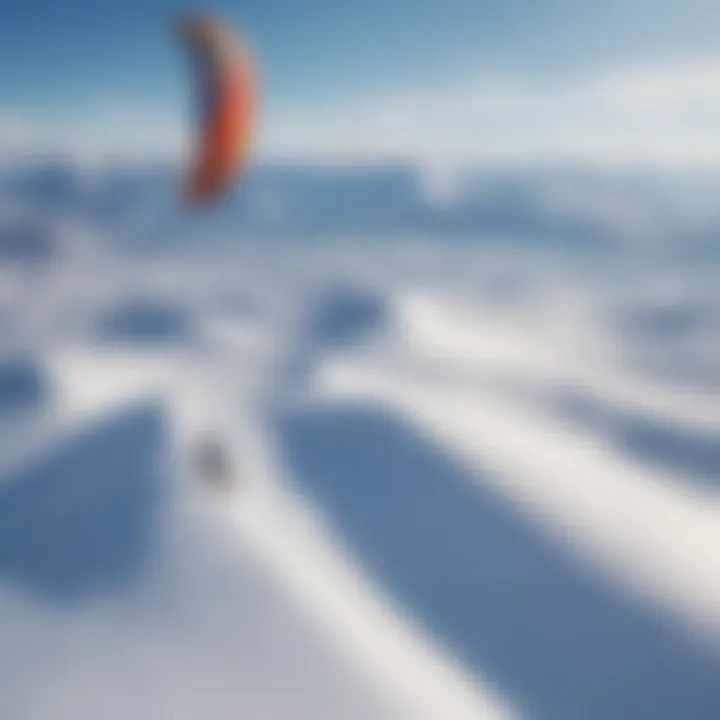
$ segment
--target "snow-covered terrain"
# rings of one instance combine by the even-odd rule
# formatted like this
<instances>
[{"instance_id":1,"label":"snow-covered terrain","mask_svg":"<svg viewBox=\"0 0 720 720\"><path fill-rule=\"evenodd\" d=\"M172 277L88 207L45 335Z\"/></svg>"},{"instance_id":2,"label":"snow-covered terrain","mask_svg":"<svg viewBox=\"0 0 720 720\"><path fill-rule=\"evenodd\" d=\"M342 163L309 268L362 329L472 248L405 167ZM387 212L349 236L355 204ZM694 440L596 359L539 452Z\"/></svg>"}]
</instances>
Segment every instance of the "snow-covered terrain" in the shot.
<instances>
[{"instance_id":1,"label":"snow-covered terrain","mask_svg":"<svg viewBox=\"0 0 720 720\"><path fill-rule=\"evenodd\" d=\"M459 175L454 195L436 200L424 176L409 169L273 169L258 172L236 198L206 215L177 209L169 172L53 165L4 169L0 187L0 718L12 720L123 718L369 718L714 719L720 716L720 394L720 217L711 201L718 179L629 177L555 170ZM208 436L219 439L232 457L233 487L216 487L203 479L197 461L197 445Z\"/></svg>"}]
</instances>

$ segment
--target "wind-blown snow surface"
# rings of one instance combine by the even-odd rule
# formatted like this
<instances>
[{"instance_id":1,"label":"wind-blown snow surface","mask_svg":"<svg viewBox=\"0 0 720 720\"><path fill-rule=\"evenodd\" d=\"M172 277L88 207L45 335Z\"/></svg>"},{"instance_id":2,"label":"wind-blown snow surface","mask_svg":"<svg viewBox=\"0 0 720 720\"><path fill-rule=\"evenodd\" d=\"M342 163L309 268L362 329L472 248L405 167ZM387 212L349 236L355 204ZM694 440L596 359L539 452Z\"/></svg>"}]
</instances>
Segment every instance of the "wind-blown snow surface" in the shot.
<instances>
[{"instance_id":1,"label":"wind-blown snow surface","mask_svg":"<svg viewBox=\"0 0 720 720\"><path fill-rule=\"evenodd\" d=\"M467 176L439 206L410 169L276 169L252 178L244 197L200 218L174 211L165 172L83 170L53 165L5 171L0 222L3 352L0 368L0 718L441 718L717 718L720 714L720 403L720 268L711 177L665 180L563 171ZM222 439L234 460L236 487L231 492L204 486L193 463L196 442L210 434Z\"/></svg>"}]
</instances>

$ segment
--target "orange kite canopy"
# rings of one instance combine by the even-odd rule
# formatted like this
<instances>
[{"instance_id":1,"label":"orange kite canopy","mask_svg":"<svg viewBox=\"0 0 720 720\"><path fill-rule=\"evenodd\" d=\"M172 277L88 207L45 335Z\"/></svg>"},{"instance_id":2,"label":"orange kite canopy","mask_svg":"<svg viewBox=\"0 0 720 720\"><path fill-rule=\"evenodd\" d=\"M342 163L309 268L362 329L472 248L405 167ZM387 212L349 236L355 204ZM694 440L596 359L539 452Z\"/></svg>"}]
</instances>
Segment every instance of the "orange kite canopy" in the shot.
<instances>
[{"instance_id":1,"label":"orange kite canopy","mask_svg":"<svg viewBox=\"0 0 720 720\"><path fill-rule=\"evenodd\" d=\"M255 98L255 78L248 50L235 34L224 24L211 18L194 16L181 18L177 24L178 35L193 59L197 74L201 114L191 165L186 182L186 199L193 204L204 204L216 201L242 171L248 159L251 141Z\"/></svg>"}]
</instances>

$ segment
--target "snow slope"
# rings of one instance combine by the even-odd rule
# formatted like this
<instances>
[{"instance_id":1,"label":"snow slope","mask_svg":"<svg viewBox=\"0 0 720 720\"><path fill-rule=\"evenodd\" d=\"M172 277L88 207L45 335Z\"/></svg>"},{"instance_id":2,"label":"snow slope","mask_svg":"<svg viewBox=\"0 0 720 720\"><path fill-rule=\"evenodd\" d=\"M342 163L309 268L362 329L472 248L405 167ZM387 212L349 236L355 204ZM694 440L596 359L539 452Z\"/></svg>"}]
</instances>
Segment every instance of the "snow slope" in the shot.
<instances>
[{"instance_id":1,"label":"snow slope","mask_svg":"<svg viewBox=\"0 0 720 720\"><path fill-rule=\"evenodd\" d=\"M316 177L303 189L313 202L294 218L337 198L321 236L280 223L273 240L231 242L238 229L221 212L211 229L228 240L205 244L200 222L190 223L176 246L168 236L143 248L103 242L109 189L100 183L89 195L51 192L52 213L76 212L84 223L65 223L58 255L31 268L2 260L2 362L0 366L0 717L5 718L407 718L716 718L720 712L718 517L720 413L717 401L717 289L708 263L668 262L666 233L653 245L653 225L625 236L627 206L592 205L597 221L613 239L572 253L557 252L557 212L576 216L586 205L554 204L531 240L532 212L513 218L506 196L484 187L485 209L505 198L491 214L505 238L448 240L420 230L461 226L479 234L488 222L467 196L454 219L420 207L404 181L372 178L334 185ZM236 489L223 493L202 483L194 461L197 441L209 433L223 440L236 468ZM357 237L339 235L359 212L348 186L377 209ZM275 189L291 198L302 177L294 176ZM402 217L393 216L392 192L402 185ZM523 227L523 242L507 240L517 222ZM33 212L52 217L44 194ZM561 225L565 244L575 221ZM533 179L534 192L553 190Z\"/></svg>"}]
</instances>

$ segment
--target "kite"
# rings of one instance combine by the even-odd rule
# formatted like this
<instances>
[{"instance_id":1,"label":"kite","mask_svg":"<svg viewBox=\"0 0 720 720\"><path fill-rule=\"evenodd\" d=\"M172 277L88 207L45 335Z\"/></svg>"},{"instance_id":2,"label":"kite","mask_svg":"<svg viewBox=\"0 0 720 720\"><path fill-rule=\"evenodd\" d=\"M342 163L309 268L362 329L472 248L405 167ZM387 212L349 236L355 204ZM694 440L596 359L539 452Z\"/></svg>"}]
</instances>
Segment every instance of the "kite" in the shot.
<instances>
[{"instance_id":1,"label":"kite","mask_svg":"<svg viewBox=\"0 0 720 720\"><path fill-rule=\"evenodd\" d=\"M254 69L248 48L228 26L217 20L205 17L188 17L180 19L177 26L179 38L189 52L195 67L201 111L197 128L196 144L185 180L185 200L192 204L209 204L219 199L244 170L248 161L252 142L256 87Z\"/></svg>"}]
</instances>

